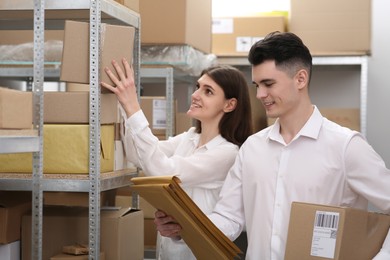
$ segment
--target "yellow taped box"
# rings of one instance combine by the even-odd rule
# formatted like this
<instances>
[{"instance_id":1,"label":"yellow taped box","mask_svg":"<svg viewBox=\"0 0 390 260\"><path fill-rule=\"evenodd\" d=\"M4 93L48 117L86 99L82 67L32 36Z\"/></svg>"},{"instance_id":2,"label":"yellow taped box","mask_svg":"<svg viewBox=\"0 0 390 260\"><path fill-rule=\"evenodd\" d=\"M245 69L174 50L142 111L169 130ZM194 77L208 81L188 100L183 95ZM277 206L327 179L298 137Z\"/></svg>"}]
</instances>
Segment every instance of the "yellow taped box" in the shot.
<instances>
[{"instance_id":1,"label":"yellow taped box","mask_svg":"<svg viewBox=\"0 0 390 260\"><path fill-rule=\"evenodd\" d=\"M89 173L89 125L81 125L75 124L71 125L53 124L45 124L43 128L43 172L46 174L84 174ZM100 166L101 172L108 172L113 171L114 163L114 137L115 135L114 124L102 125L100 133ZM7 173L32 173L32 153L20 153L18 154L0 154L0 172Z\"/></svg>"}]
</instances>

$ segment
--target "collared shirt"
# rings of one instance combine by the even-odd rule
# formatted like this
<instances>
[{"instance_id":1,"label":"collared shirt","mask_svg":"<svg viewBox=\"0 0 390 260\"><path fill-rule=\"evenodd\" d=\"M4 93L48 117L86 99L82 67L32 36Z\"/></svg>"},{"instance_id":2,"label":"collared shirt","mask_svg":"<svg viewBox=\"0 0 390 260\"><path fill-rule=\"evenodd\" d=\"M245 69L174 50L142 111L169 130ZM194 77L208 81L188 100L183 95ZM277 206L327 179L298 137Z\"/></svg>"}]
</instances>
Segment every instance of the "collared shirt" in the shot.
<instances>
[{"instance_id":1,"label":"collared shirt","mask_svg":"<svg viewBox=\"0 0 390 260\"><path fill-rule=\"evenodd\" d=\"M149 176L166 175L175 175L179 177L182 183L183 188L205 214L211 213L215 206L221 188L228 172L233 164L238 151L238 146L228 141L220 135L217 136L204 145L198 147L200 135L196 133L194 127L190 128L188 131L160 142L152 133L147 120L143 112L139 111L126 119L125 124L126 130L124 136L124 145L127 159L143 170L145 174ZM162 246L160 259L191 259L187 251L192 255L187 246L181 241L171 241L171 239L163 237L161 241Z\"/></svg>"},{"instance_id":2,"label":"collared shirt","mask_svg":"<svg viewBox=\"0 0 390 260\"><path fill-rule=\"evenodd\" d=\"M258 260L280 260L284 259L291 204L294 201L367 209L368 201L384 212L390 213L390 172L386 167L382 159L365 140L363 136L357 132L340 126L324 118L315 106L313 114L301 130L289 144L285 143L280 133L280 126L278 120L271 126L251 136L243 145L221 191L221 200L217 203L214 213L210 217L215 224L231 239L237 237L245 224L248 237L247 259Z\"/></svg>"}]
</instances>

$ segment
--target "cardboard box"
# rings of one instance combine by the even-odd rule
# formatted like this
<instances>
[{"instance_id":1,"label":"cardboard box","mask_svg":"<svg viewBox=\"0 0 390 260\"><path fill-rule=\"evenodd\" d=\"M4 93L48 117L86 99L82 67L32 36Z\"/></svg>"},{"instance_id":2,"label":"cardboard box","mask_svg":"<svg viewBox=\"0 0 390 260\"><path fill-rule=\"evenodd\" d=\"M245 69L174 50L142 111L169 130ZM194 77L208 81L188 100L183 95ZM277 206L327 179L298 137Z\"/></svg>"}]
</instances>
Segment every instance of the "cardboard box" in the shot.
<instances>
[{"instance_id":1,"label":"cardboard box","mask_svg":"<svg viewBox=\"0 0 390 260\"><path fill-rule=\"evenodd\" d=\"M353 130L360 131L360 109L356 108L319 108L320 111L323 116L332 121L342 126L347 127ZM271 118L267 118L268 125L272 125L275 121L275 119Z\"/></svg>"},{"instance_id":2,"label":"cardboard box","mask_svg":"<svg viewBox=\"0 0 390 260\"><path fill-rule=\"evenodd\" d=\"M150 247L154 247L156 246L157 234L158 233L156 227L156 226L154 223L154 218L145 218L144 221L144 246L150 248Z\"/></svg>"},{"instance_id":3,"label":"cardboard box","mask_svg":"<svg viewBox=\"0 0 390 260\"><path fill-rule=\"evenodd\" d=\"M89 193L85 192L43 192L43 205L60 206L86 207L90 206L89 205ZM100 207L107 206L115 206L115 196L116 190L108 190L100 193Z\"/></svg>"},{"instance_id":4,"label":"cardboard box","mask_svg":"<svg viewBox=\"0 0 390 260\"><path fill-rule=\"evenodd\" d=\"M134 210L127 208L123 208L118 210L101 210L100 219L100 249L105 255L105 259L128 259L130 255L132 260L143 260L144 250L143 239L143 229L144 223L142 211ZM88 208L80 207L44 207L43 215L42 244L42 260L48 260L53 256L61 252L64 245L70 245L75 243L88 244L88 223L89 217L88 212ZM22 260L31 260L31 214L23 216L22 223Z\"/></svg>"},{"instance_id":5,"label":"cardboard box","mask_svg":"<svg viewBox=\"0 0 390 260\"><path fill-rule=\"evenodd\" d=\"M31 196L31 192L0 191L0 244L6 244L11 243L15 241L20 240L21 236L20 232L21 224L21 219L23 215L31 209L31 204L32 200Z\"/></svg>"},{"instance_id":6,"label":"cardboard box","mask_svg":"<svg viewBox=\"0 0 390 260\"><path fill-rule=\"evenodd\" d=\"M143 198L141 197L139 197L139 209L143 211L144 215L145 218L149 218L154 219L156 210L158 209L155 208L148 202ZM122 195L116 195L115 198L115 206L120 207L132 207L132 196L130 195L126 196Z\"/></svg>"},{"instance_id":7,"label":"cardboard box","mask_svg":"<svg viewBox=\"0 0 390 260\"><path fill-rule=\"evenodd\" d=\"M122 141L118 140L115 140L114 149L114 171L116 171L128 168L126 164L125 153Z\"/></svg>"},{"instance_id":8,"label":"cardboard box","mask_svg":"<svg viewBox=\"0 0 390 260\"><path fill-rule=\"evenodd\" d=\"M50 260L87 260L89 259L89 255L80 255L62 254L58 254L50 258ZM104 252L101 252L99 256L99 260L105 260L105 256Z\"/></svg>"},{"instance_id":9,"label":"cardboard box","mask_svg":"<svg viewBox=\"0 0 390 260\"><path fill-rule=\"evenodd\" d=\"M44 123L65 124L70 123L85 124L89 124L89 92L44 92ZM118 102L115 94L108 93L100 95L101 104L100 115L100 124L112 124L117 122L118 112Z\"/></svg>"},{"instance_id":10,"label":"cardboard box","mask_svg":"<svg viewBox=\"0 0 390 260\"><path fill-rule=\"evenodd\" d=\"M166 107L166 98L161 96L141 96L141 100L140 104L143 111L149 123L149 127L151 128L153 134L161 137L165 139L166 130L167 126ZM176 105L173 105L174 109L173 113L177 112L176 111Z\"/></svg>"},{"instance_id":11,"label":"cardboard box","mask_svg":"<svg viewBox=\"0 0 390 260\"><path fill-rule=\"evenodd\" d=\"M269 33L275 31L279 31L283 32L286 31L285 20L285 16L260 16L256 17L239 17L217 18L213 18L212 46L212 52L218 56L247 56L251 46L256 42L261 39Z\"/></svg>"},{"instance_id":12,"label":"cardboard box","mask_svg":"<svg viewBox=\"0 0 390 260\"><path fill-rule=\"evenodd\" d=\"M19 241L12 242L8 244L2 245L0 245L0 259L3 260L20 260L20 241L18 240Z\"/></svg>"},{"instance_id":13,"label":"cardboard box","mask_svg":"<svg viewBox=\"0 0 390 260\"><path fill-rule=\"evenodd\" d=\"M83 22L79 22L67 20L65 23L64 40L62 61L60 75L60 80L62 81L89 84L89 79L90 75L89 70L89 63L90 59L89 52L89 23ZM123 70L121 59L126 58L130 63L132 62L134 41L135 32L135 28L128 26L113 25L102 23L100 35L101 39L100 47L101 51L101 60L99 73L101 81L113 84L111 80L104 71L104 67L109 67L115 74L116 72L110 62L114 59L119 62L119 63ZM102 92L109 92L102 87Z\"/></svg>"},{"instance_id":14,"label":"cardboard box","mask_svg":"<svg viewBox=\"0 0 390 260\"><path fill-rule=\"evenodd\" d=\"M154 223L154 218L156 210L153 206L144 199L141 197L139 197L139 209L143 211L144 215L144 245L150 247L150 246L154 246L156 245L157 233L156 227ZM115 199L115 206L120 207L132 207L132 196L125 196L117 195Z\"/></svg>"},{"instance_id":15,"label":"cardboard box","mask_svg":"<svg viewBox=\"0 0 390 260\"><path fill-rule=\"evenodd\" d=\"M0 30L0 45L15 45L20 44L31 43L31 45L33 45L34 37L34 31L32 30ZM63 39L63 30L45 30L44 34L45 38L45 42L50 41L62 41Z\"/></svg>"},{"instance_id":16,"label":"cardboard box","mask_svg":"<svg viewBox=\"0 0 390 260\"><path fill-rule=\"evenodd\" d=\"M123 5L124 5L130 9L134 11L139 13L140 11L139 0L123 0Z\"/></svg>"},{"instance_id":17,"label":"cardboard box","mask_svg":"<svg viewBox=\"0 0 390 260\"><path fill-rule=\"evenodd\" d=\"M30 92L15 90L3 87L0 87L0 128L9 129L32 129L32 93Z\"/></svg>"},{"instance_id":18,"label":"cardboard box","mask_svg":"<svg viewBox=\"0 0 390 260\"><path fill-rule=\"evenodd\" d=\"M70 125L50 124L45 124L43 128L43 172L49 174L84 174L89 173L89 125L82 125L74 124ZM100 132L100 162L101 172L108 172L113 171L114 165L114 133L115 135L114 125L102 125ZM11 173L32 173L32 153L18 153L16 154L0 154L0 172Z\"/></svg>"},{"instance_id":19,"label":"cardboard box","mask_svg":"<svg viewBox=\"0 0 390 260\"><path fill-rule=\"evenodd\" d=\"M342 1L334 0L291 0L290 7L289 30L301 37L313 55L338 55L365 54L370 53L371 45L371 0L346 0Z\"/></svg>"},{"instance_id":20,"label":"cardboard box","mask_svg":"<svg viewBox=\"0 0 390 260\"><path fill-rule=\"evenodd\" d=\"M388 215L357 209L342 207L336 207L313 204L293 202L291 210L285 257L286 260L309 260L331 259L340 260L344 259L363 260L372 259L379 251L387 235L390 225L390 216Z\"/></svg>"},{"instance_id":21,"label":"cardboard box","mask_svg":"<svg viewBox=\"0 0 390 260\"><path fill-rule=\"evenodd\" d=\"M320 108L320 111L322 115L328 119L341 125L349 128L353 130L360 131L360 109L358 108Z\"/></svg>"},{"instance_id":22,"label":"cardboard box","mask_svg":"<svg viewBox=\"0 0 390 260\"><path fill-rule=\"evenodd\" d=\"M211 0L204 0L200 1L196 0L142 0L140 3L140 14L142 19L141 28L141 44L166 44L171 45L182 44L189 45L205 53L210 53L211 49L211 21L212 9Z\"/></svg>"},{"instance_id":23,"label":"cardboard box","mask_svg":"<svg viewBox=\"0 0 390 260\"><path fill-rule=\"evenodd\" d=\"M123 5L136 12L139 12L139 0L114 0L117 2Z\"/></svg>"},{"instance_id":24,"label":"cardboard box","mask_svg":"<svg viewBox=\"0 0 390 260\"><path fill-rule=\"evenodd\" d=\"M80 92L86 91L90 91L90 85L88 84L78 83L70 82L66 82L66 91L69 92L82 91Z\"/></svg>"}]
</instances>

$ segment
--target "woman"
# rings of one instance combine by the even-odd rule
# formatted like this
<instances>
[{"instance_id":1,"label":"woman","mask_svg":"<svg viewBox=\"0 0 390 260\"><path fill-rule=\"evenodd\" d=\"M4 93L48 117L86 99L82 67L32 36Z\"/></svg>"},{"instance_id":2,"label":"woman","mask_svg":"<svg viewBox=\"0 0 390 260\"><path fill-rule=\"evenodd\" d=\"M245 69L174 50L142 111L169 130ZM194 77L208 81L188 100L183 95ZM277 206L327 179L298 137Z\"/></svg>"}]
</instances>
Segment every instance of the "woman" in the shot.
<instances>
[{"instance_id":1,"label":"woman","mask_svg":"<svg viewBox=\"0 0 390 260\"><path fill-rule=\"evenodd\" d=\"M247 83L242 73L238 70L229 66L219 66L211 67L203 71L197 82L196 89L191 97L192 102L186 114L196 120L196 126L183 133L164 141L160 141L152 133L138 101L134 81L133 70L127 61L123 59L124 72L116 61L111 62L118 74L118 78L106 67L106 72L117 87L101 82L102 86L115 93L126 115L125 124L124 144L127 159L142 169L147 176L168 175L175 175L180 178L183 188L205 214L210 214L216 203L221 188L228 171L233 164L239 148L246 139L252 132L250 101ZM191 251L182 240L175 241L169 238L158 236L157 259L195 259Z\"/></svg>"}]
</instances>

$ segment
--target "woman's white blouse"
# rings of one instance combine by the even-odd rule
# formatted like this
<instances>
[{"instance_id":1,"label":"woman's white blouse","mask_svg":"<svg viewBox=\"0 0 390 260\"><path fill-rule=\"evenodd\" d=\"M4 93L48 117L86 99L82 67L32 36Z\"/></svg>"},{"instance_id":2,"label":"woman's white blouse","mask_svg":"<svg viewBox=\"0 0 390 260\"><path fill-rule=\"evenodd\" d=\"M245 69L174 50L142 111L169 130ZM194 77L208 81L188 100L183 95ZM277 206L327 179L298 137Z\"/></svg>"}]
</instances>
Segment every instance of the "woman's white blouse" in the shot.
<instances>
[{"instance_id":1,"label":"woman's white blouse","mask_svg":"<svg viewBox=\"0 0 390 260\"><path fill-rule=\"evenodd\" d=\"M158 140L152 133L144 113L140 110L125 120L125 131L123 139L125 151L127 160L128 160L143 170L146 176L175 175L179 177L182 183L182 187L205 214L211 213L217 201L221 187L230 168L233 164L238 151L238 146L228 141L219 135L201 147L198 147L199 135L195 131L194 126L187 131L163 141ZM169 255L169 259L183 259L184 255L177 251L181 250L177 244L168 246L167 244L163 250ZM169 239L161 238L166 242L162 242L162 246L166 243L171 244L174 242ZM174 253L179 257L173 257Z\"/></svg>"}]
</instances>

